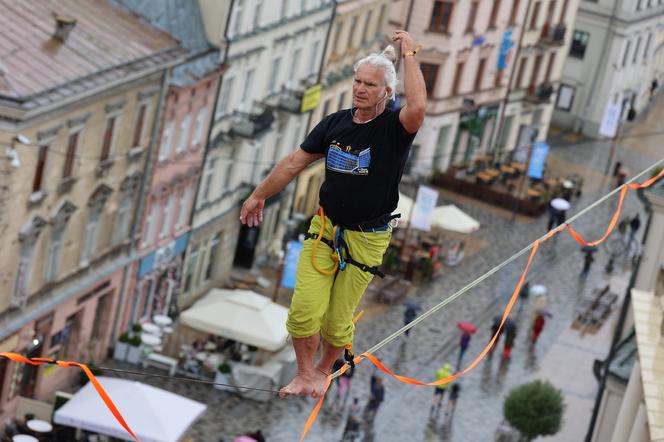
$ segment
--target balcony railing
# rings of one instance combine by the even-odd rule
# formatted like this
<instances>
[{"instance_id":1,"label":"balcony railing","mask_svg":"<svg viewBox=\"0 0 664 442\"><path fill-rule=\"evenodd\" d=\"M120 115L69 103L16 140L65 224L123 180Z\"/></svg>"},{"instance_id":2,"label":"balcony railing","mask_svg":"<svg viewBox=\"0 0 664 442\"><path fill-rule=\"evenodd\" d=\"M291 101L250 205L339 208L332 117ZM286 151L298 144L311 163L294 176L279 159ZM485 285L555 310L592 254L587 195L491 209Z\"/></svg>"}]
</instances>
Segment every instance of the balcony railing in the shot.
<instances>
[{"instance_id":1,"label":"balcony railing","mask_svg":"<svg viewBox=\"0 0 664 442\"><path fill-rule=\"evenodd\" d=\"M278 108L287 112L295 114L301 114L301 108L302 100L304 93L304 88L296 90L289 89L285 89L278 95L277 104Z\"/></svg>"},{"instance_id":2,"label":"balcony railing","mask_svg":"<svg viewBox=\"0 0 664 442\"><path fill-rule=\"evenodd\" d=\"M546 22L542 29L539 43L542 45L551 46L560 46L564 45L566 32L566 24L562 23L553 26Z\"/></svg>"},{"instance_id":3,"label":"balcony railing","mask_svg":"<svg viewBox=\"0 0 664 442\"><path fill-rule=\"evenodd\" d=\"M274 119L272 109L268 107L256 108L249 112L235 111L230 119L230 124L227 131L228 135L251 139L259 137L269 130Z\"/></svg>"},{"instance_id":4,"label":"balcony railing","mask_svg":"<svg viewBox=\"0 0 664 442\"><path fill-rule=\"evenodd\" d=\"M537 103L541 103L548 102L553 94L554 90L553 86L549 83L542 83L538 85L532 84L528 87L526 97L529 101Z\"/></svg>"}]
</instances>

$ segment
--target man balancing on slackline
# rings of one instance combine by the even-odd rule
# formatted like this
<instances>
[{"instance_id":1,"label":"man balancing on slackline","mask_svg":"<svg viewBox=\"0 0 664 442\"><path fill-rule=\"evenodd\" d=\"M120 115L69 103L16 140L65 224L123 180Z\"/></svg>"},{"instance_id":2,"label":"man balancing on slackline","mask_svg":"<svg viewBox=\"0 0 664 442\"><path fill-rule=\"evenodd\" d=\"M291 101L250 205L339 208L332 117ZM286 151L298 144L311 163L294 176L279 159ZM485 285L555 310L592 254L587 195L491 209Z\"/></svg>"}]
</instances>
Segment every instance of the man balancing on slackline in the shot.
<instances>
[{"instance_id":1,"label":"man balancing on slackline","mask_svg":"<svg viewBox=\"0 0 664 442\"><path fill-rule=\"evenodd\" d=\"M391 40L400 43L404 69L404 87L406 103L400 110L386 110L387 99L394 98L397 80L394 65L394 48L388 47L383 53L370 55L356 62L353 89L353 106L327 116L314 128L297 150L283 158L243 204L240 221L250 227L260 225L265 199L280 191L311 163L325 156L326 176L320 190L320 209L312 221L299 260L295 288L286 326L292 338L299 371L292 382L280 390L280 396L297 395L323 396L332 365L346 346L352 343L354 330L353 317L363 293L376 272L389 243L392 229L389 223L398 202L398 187L412 142L424 119L426 107L426 88L416 55L412 37L406 31L396 31ZM314 359L322 335L324 354L315 366Z\"/></svg>"}]
</instances>

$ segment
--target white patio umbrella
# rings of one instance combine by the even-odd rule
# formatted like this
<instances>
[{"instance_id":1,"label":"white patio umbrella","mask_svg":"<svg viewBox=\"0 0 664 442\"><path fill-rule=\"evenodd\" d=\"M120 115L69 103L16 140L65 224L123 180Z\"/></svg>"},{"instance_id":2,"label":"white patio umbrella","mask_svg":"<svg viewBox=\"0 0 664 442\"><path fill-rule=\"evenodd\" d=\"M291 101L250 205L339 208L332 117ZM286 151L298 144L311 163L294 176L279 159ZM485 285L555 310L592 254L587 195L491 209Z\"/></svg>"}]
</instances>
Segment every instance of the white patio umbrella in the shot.
<instances>
[{"instance_id":1,"label":"white patio umbrella","mask_svg":"<svg viewBox=\"0 0 664 442\"><path fill-rule=\"evenodd\" d=\"M548 290L546 286L539 284L535 285L533 285L530 289L530 293L533 295L537 296L546 295Z\"/></svg>"},{"instance_id":2,"label":"white patio umbrella","mask_svg":"<svg viewBox=\"0 0 664 442\"><path fill-rule=\"evenodd\" d=\"M569 210L570 208L570 203L566 200L562 198L555 198L550 203L553 208L557 210L564 211Z\"/></svg>"},{"instance_id":3,"label":"white patio umbrella","mask_svg":"<svg viewBox=\"0 0 664 442\"><path fill-rule=\"evenodd\" d=\"M177 442L182 438L188 429L206 410L206 405L167 391L143 383L122 379L101 376L97 378L115 404L129 426L142 442ZM53 418L55 423L98 433L129 441L133 439L110 412L90 382L89 382L55 413Z\"/></svg>"},{"instance_id":4,"label":"white patio umbrella","mask_svg":"<svg viewBox=\"0 0 664 442\"><path fill-rule=\"evenodd\" d=\"M273 302L267 297L248 290L228 290L215 288L180 315L180 322L191 328L271 351L277 351L285 345L288 334L285 325L288 312L287 308Z\"/></svg>"},{"instance_id":5,"label":"white patio umbrella","mask_svg":"<svg viewBox=\"0 0 664 442\"><path fill-rule=\"evenodd\" d=\"M433 212L432 225L443 229L466 234L471 233L479 229L480 223L453 204L436 207Z\"/></svg>"}]
</instances>

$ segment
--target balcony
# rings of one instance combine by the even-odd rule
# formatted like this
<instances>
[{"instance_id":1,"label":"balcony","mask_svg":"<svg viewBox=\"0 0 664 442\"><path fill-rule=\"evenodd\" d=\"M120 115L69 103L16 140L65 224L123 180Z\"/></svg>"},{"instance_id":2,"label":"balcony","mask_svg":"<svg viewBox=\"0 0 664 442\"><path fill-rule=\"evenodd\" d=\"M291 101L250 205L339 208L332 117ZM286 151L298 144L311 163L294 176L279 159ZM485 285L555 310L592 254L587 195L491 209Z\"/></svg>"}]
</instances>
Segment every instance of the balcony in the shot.
<instances>
[{"instance_id":1,"label":"balcony","mask_svg":"<svg viewBox=\"0 0 664 442\"><path fill-rule=\"evenodd\" d=\"M285 89L279 93L277 100L277 108L284 111L294 114L301 114L301 109L302 100L304 93L303 89L292 90L294 89Z\"/></svg>"},{"instance_id":2,"label":"balcony","mask_svg":"<svg viewBox=\"0 0 664 442\"><path fill-rule=\"evenodd\" d=\"M229 135L250 139L258 138L270 130L271 125L274 120L274 116L271 108L267 107L258 107L254 106L249 112L240 111L236 111L229 117L229 124L224 132Z\"/></svg>"},{"instance_id":3,"label":"balcony","mask_svg":"<svg viewBox=\"0 0 664 442\"><path fill-rule=\"evenodd\" d=\"M567 28L565 24L561 23L554 26L548 23L544 23L538 44L538 45L547 47L554 46L563 46L565 41L565 37Z\"/></svg>"},{"instance_id":4,"label":"balcony","mask_svg":"<svg viewBox=\"0 0 664 442\"><path fill-rule=\"evenodd\" d=\"M538 85L532 84L528 87L526 97L527 100L534 103L545 103L549 102L554 90L553 86L549 83L542 83Z\"/></svg>"}]
</instances>

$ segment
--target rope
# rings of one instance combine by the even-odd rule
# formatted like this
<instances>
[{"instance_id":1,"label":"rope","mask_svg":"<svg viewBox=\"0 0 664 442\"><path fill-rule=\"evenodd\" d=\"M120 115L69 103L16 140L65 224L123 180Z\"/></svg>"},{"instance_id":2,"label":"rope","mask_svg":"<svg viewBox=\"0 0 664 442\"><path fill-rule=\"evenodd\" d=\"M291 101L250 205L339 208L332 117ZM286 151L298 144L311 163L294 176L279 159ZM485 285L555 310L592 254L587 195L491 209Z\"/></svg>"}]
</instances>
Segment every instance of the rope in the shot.
<instances>
[{"instance_id":1,"label":"rope","mask_svg":"<svg viewBox=\"0 0 664 442\"><path fill-rule=\"evenodd\" d=\"M318 264L316 258L316 253L324 234L326 222L326 217L322 208L320 208L318 214L321 220L321 226L318 235L314 241L312 245L311 252L311 258L313 267L321 274L327 276L331 276L335 274L339 266L339 257L338 253L334 249L332 252L332 258L335 262L332 269L328 270L322 269ZM338 226L334 226L333 239L337 233Z\"/></svg>"}]
</instances>

